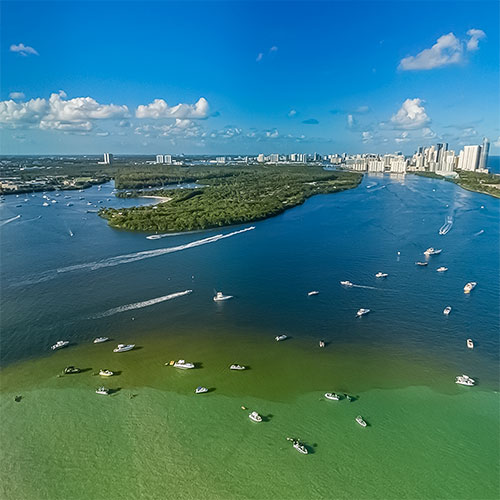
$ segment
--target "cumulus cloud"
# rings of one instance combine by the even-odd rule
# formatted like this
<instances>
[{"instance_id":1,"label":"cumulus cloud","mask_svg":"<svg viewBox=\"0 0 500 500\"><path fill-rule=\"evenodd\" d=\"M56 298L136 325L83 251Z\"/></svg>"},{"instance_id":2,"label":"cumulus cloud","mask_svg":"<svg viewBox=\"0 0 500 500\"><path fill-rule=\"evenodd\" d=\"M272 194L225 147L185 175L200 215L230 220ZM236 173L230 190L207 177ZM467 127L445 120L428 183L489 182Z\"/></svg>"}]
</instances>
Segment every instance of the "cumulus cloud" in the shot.
<instances>
[{"instance_id":1,"label":"cumulus cloud","mask_svg":"<svg viewBox=\"0 0 500 500\"><path fill-rule=\"evenodd\" d=\"M362 142L366 144L367 143L371 142L373 139L373 134L369 131L363 131L362 134Z\"/></svg>"},{"instance_id":2,"label":"cumulus cloud","mask_svg":"<svg viewBox=\"0 0 500 500\"><path fill-rule=\"evenodd\" d=\"M397 113L391 117L391 122L395 129L419 129L425 127L430 121L430 119L426 113L422 100L418 98L406 99Z\"/></svg>"},{"instance_id":3,"label":"cumulus cloud","mask_svg":"<svg viewBox=\"0 0 500 500\"><path fill-rule=\"evenodd\" d=\"M23 56L34 55L39 55L37 51L32 47L30 46L25 46L22 42L17 45L14 44L10 46L10 51L13 52L18 53Z\"/></svg>"},{"instance_id":4,"label":"cumulus cloud","mask_svg":"<svg viewBox=\"0 0 500 500\"><path fill-rule=\"evenodd\" d=\"M493 142L493 145L496 147L500 147L500 135L497 140Z\"/></svg>"},{"instance_id":5,"label":"cumulus cloud","mask_svg":"<svg viewBox=\"0 0 500 500\"><path fill-rule=\"evenodd\" d=\"M348 114L347 117L347 127L349 128L353 128L355 125L355 120L352 114Z\"/></svg>"},{"instance_id":6,"label":"cumulus cloud","mask_svg":"<svg viewBox=\"0 0 500 500\"><path fill-rule=\"evenodd\" d=\"M22 92L11 92L9 95L9 97L10 99L19 100L25 99L25 94Z\"/></svg>"},{"instance_id":7,"label":"cumulus cloud","mask_svg":"<svg viewBox=\"0 0 500 500\"><path fill-rule=\"evenodd\" d=\"M265 137L268 138L277 138L279 135L279 133L277 129L271 129L273 130L269 130L265 131Z\"/></svg>"},{"instance_id":8,"label":"cumulus cloud","mask_svg":"<svg viewBox=\"0 0 500 500\"><path fill-rule=\"evenodd\" d=\"M428 139L432 139L438 136L437 135L433 130L428 127L424 127L422 130L422 137Z\"/></svg>"},{"instance_id":9,"label":"cumulus cloud","mask_svg":"<svg viewBox=\"0 0 500 500\"><path fill-rule=\"evenodd\" d=\"M478 50L479 46L479 40L485 38L486 36L485 32L483 30L477 29L471 29L467 31L467 35L470 37L466 44L466 47L468 51L474 51Z\"/></svg>"},{"instance_id":10,"label":"cumulus cloud","mask_svg":"<svg viewBox=\"0 0 500 500\"><path fill-rule=\"evenodd\" d=\"M278 50L278 47L276 46L272 46L269 50L270 53L275 52L279 51Z\"/></svg>"},{"instance_id":11,"label":"cumulus cloud","mask_svg":"<svg viewBox=\"0 0 500 500\"><path fill-rule=\"evenodd\" d=\"M314 125L319 124L319 121L316 119L312 118L301 121L303 124Z\"/></svg>"},{"instance_id":12,"label":"cumulus cloud","mask_svg":"<svg viewBox=\"0 0 500 500\"><path fill-rule=\"evenodd\" d=\"M258 53L257 57L256 58L256 62L260 62L263 58L264 54L262 53Z\"/></svg>"},{"instance_id":13,"label":"cumulus cloud","mask_svg":"<svg viewBox=\"0 0 500 500\"><path fill-rule=\"evenodd\" d=\"M37 98L24 102L15 102L14 100L0 101L0 123L14 127L26 124L32 124L39 123L42 117L46 115L49 109L48 103L45 99Z\"/></svg>"},{"instance_id":14,"label":"cumulus cloud","mask_svg":"<svg viewBox=\"0 0 500 500\"><path fill-rule=\"evenodd\" d=\"M187 104L181 103L174 106L170 107L164 99L156 99L151 103L147 105L139 105L136 110L136 118L149 118L153 119L168 118L191 119L204 119L208 117L209 113L209 106L208 101L202 97L194 104Z\"/></svg>"},{"instance_id":15,"label":"cumulus cloud","mask_svg":"<svg viewBox=\"0 0 500 500\"><path fill-rule=\"evenodd\" d=\"M395 138L395 141L398 143L408 142L410 140L409 137L409 133L406 131L405 131Z\"/></svg>"},{"instance_id":16,"label":"cumulus cloud","mask_svg":"<svg viewBox=\"0 0 500 500\"><path fill-rule=\"evenodd\" d=\"M298 112L294 109L292 109L288 112L288 116L291 117L295 116L297 113Z\"/></svg>"},{"instance_id":17,"label":"cumulus cloud","mask_svg":"<svg viewBox=\"0 0 500 500\"><path fill-rule=\"evenodd\" d=\"M202 129L191 120L177 118L173 123L162 125L142 125L134 129L135 134L142 135L146 137L166 137L189 138L200 137L203 133Z\"/></svg>"}]
</instances>

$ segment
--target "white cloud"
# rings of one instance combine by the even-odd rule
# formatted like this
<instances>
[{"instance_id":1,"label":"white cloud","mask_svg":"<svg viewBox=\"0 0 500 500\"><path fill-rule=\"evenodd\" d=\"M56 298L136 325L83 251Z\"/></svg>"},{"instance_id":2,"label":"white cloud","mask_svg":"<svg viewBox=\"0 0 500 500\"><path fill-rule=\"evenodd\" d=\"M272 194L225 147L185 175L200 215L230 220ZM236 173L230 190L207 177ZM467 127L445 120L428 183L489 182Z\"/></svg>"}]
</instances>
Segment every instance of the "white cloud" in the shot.
<instances>
[{"instance_id":1,"label":"white cloud","mask_svg":"<svg viewBox=\"0 0 500 500\"><path fill-rule=\"evenodd\" d=\"M369 112L370 111L370 107L365 105L361 105L363 106L358 106L358 107L355 112L359 114L364 114Z\"/></svg>"},{"instance_id":2,"label":"white cloud","mask_svg":"<svg viewBox=\"0 0 500 500\"><path fill-rule=\"evenodd\" d=\"M14 44L10 46L10 51L18 53L23 56L32 55L39 55L37 51L32 47L30 46L25 46L22 42L17 45Z\"/></svg>"},{"instance_id":3,"label":"white cloud","mask_svg":"<svg viewBox=\"0 0 500 500\"><path fill-rule=\"evenodd\" d=\"M279 133L277 129L273 129L265 132L265 137L268 138L277 138L279 135Z\"/></svg>"},{"instance_id":4,"label":"white cloud","mask_svg":"<svg viewBox=\"0 0 500 500\"><path fill-rule=\"evenodd\" d=\"M295 116L297 113L298 112L294 109L292 109L288 112L288 116L291 117Z\"/></svg>"},{"instance_id":5,"label":"white cloud","mask_svg":"<svg viewBox=\"0 0 500 500\"><path fill-rule=\"evenodd\" d=\"M497 140L493 142L493 145L496 147L500 147L500 135Z\"/></svg>"},{"instance_id":6,"label":"white cloud","mask_svg":"<svg viewBox=\"0 0 500 500\"><path fill-rule=\"evenodd\" d=\"M478 50L479 46L479 45L478 41L486 37L486 35L484 31L479 29L471 29L467 31L467 35L470 37L466 44L466 47L468 51L474 51Z\"/></svg>"},{"instance_id":7,"label":"white cloud","mask_svg":"<svg viewBox=\"0 0 500 500\"><path fill-rule=\"evenodd\" d=\"M395 140L398 143L407 142L410 140L409 137L409 133L406 131L403 132L399 135L401 136L396 137Z\"/></svg>"},{"instance_id":8,"label":"white cloud","mask_svg":"<svg viewBox=\"0 0 500 500\"><path fill-rule=\"evenodd\" d=\"M146 137L170 137L187 138L200 137L203 133L201 129L194 121L187 119L181 119L177 118L173 123L164 125L145 125L135 128L134 132L139 135L143 135Z\"/></svg>"},{"instance_id":9,"label":"white cloud","mask_svg":"<svg viewBox=\"0 0 500 500\"><path fill-rule=\"evenodd\" d=\"M363 131L362 134L362 142L366 144L367 143L372 141L373 139L373 134L369 131Z\"/></svg>"},{"instance_id":10,"label":"white cloud","mask_svg":"<svg viewBox=\"0 0 500 500\"><path fill-rule=\"evenodd\" d=\"M347 117L347 124L348 128L353 128L355 126L355 122L354 118L352 114L348 114Z\"/></svg>"},{"instance_id":11,"label":"white cloud","mask_svg":"<svg viewBox=\"0 0 500 500\"><path fill-rule=\"evenodd\" d=\"M9 94L9 98L12 99L17 100L21 100L25 98L25 94L22 92L12 92Z\"/></svg>"},{"instance_id":12,"label":"white cloud","mask_svg":"<svg viewBox=\"0 0 500 500\"><path fill-rule=\"evenodd\" d=\"M430 119L426 113L422 100L418 98L406 99L397 113L391 117L391 122L394 127L398 129L420 129L430 123Z\"/></svg>"},{"instance_id":13,"label":"white cloud","mask_svg":"<svg viewBox=\"0 0 500 500\"><path fill-rule=\"evenodd\" d=\"M278 50L278 47L276 46L272 46L269 50L270 53L275 52L279 51Z\"/></svg>"},{"instance_id":14,"label":"white cloud","mask_svg":"<svg viewBox=\"0 0 500 500\"><path fill-rule=\"evenodd\" d=\"M0 101L0 123L14 127L29 124L39 123L43 116L47 114L49 107L47 101L41 98L33 99L26 102L15 102L14 100Z\"/></svg>"},{"instance_id":15,"label":"white cloud","mask_svg":"<svg viewBox=\"0 0 500 500\"><path fill-rule=\"evenodd\" d=\"M437 137L437 134L433 130L428 127L424 127L422 130L422 134L423 138L430 139Z\"/></svg>"},{"instance_id":16,"label":"white cloud","mask_svg":"<svg viewBox=\"0 0 500 500\"><path fill-rule=\"evenodd\" d=\"M208 117L209 113L209 104L205 98L201 97L195 104L186 104L182 103L175 105L177 106L170 107L164 99L156 99L151 103L147 105L139 105L136 110L136 118L150 118L154 119L165 118L194 119L203 119Z\"/></svg>"}]
</instances>

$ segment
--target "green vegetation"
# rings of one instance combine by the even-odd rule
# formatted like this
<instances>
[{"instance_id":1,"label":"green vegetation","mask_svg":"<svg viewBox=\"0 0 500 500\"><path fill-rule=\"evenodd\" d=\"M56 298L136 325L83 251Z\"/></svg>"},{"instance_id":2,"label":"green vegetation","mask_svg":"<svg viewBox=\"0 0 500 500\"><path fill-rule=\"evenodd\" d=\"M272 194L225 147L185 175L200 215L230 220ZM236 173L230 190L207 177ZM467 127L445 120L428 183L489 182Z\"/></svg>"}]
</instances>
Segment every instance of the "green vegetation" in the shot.
<instances>
[{"instance_id":1,"label":"green vegetation","mask_svg":"<svg viewBox=\"0 0 500 500\"><path fill-rule=\"evenodd\" d=\"M468 190L491 195L500 199L500 176L492 174L478 173L466 171L459 171L459 177L453 180L463 188Z\"/></svg>"},{"instance_id":2,"label":"green vegetation","mask_svg":"<svg viewBox=\"0 0 500 500\"><path fill-rule=\"evenodd\" d=\"M140 196L144 194L171 197L170 201L151 206L135 207L127 209L114 209L104 208L99 213L112 227L133 230L172 232L212 228L259 220L280 214L286 209L299 205L312 195L331 193L357 187L363 175L351 172L326 171L319 167L282 166L276 167L260 166L252 168L221 168L191 167L180 168L177 172L169 172L170 177L160 176L154 171L156 181L145 171L117 176L120 180L120 186L134 187L139 182L147 185L166 183L166 178L180 182L202 182L203 186L194 189L172 190L136 191L127 192L123 196Z\"/></svg>"}]
</instances>

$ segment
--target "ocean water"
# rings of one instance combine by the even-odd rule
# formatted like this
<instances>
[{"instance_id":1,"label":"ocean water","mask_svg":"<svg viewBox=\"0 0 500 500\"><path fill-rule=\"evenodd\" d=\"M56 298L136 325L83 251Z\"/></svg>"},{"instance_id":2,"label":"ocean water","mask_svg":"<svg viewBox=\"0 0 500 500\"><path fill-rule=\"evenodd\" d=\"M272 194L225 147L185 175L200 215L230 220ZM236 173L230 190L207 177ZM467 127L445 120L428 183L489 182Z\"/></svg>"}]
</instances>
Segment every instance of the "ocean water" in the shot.
<instances>
[{"instance_id":1,"label":"ocean water","mask_svg":"<svg viewBox=\"0 0 500 500\"><path fill-rule=\"evenodd\" d=\"M151 200L114 200L111 185L60 195L58 204L43 208L41 196L10 197L0 206L1 268L1 400L2 498L163 498L168 495L183 498L498 498L499 488L499 199L463 190L452 183L412 176L367 176L356 190L311 198L303 205L260 223L149 240L142 234L113 230L94 213L86 213L88 200L110 206L127 206ZM197 363L197 369L181 372L163 363L180 358ZM308 456L299 455L284 438L300 437L311 450ZM414 266L428 246L444 249L440 255L429 257L427 267ZM456 386L453 377L465 372L479 381L474 388ZM325 401L324 392L350 393L356 401ZM127 353L111 353L117 342L134 342L138 348ZM229 302L213 303L215 289L235 296ZM62 338L72 342L68 348L52 353L49 346ZM57 376L68 364L85 369L81 374ZM248 413L255 408L266 420L258 425L248 420ZM102 383L116 392L106 398L93 392ZM437 234L448 215L454 218L449 234ZM227 367L235 361L250 366L245 372L230 372ZM104 367L118 374L103 381L95 373ZM465 282L479 282L470 296L462 293ZM360 413L370 425L364 430L353 420ZM373 310L366 317L354 318L360 306ZM113 342L93 345L93 337L108 336ZM199 384L211 389L206 395L193 394ZM291 338L278 344L273 337L283 332ZM346 278L359 286L344 288L338 282ZM388 272L388 279L375 279L377 271ZM474 350L466 349L465 339L474 339ZM441 311L449 304L453 310L447 318ZM450 269L444 274L435 271L442 264ZM323 350L317 346L321 338L328 343ZM309 298L310 289L321 293Z\"/></svg>"}]
</instances>

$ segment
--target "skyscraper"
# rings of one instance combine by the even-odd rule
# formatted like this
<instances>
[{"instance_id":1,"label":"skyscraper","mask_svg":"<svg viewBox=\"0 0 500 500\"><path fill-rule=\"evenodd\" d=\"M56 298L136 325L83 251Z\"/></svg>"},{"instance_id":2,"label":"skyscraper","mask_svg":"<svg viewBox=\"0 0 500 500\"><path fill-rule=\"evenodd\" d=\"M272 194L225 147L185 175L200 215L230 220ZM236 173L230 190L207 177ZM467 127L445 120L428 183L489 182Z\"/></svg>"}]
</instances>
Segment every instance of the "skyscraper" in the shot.
<instances>
[{"instance_id":1,"label":"skyscraper","mask_svg":"<svg viewBox=\"0 0 500 500\"><path fill-rule=\"evenodd\" d=\"M479 163L479 169L487 169L488 165L488 161L489 149L490 145L489 140L485 137L483 141Z\"/></svg>"},{"instance_id":2,"label":"skyscraper","mask_svg":"<svg viewBox=\"0 0 500 500\"><path fill-rule=\"evenodd\" d=\"M460 153L458 165L458 169L463 170L475 171L478 168L481 151L481 146L476 145L474 146L464 146L464 149Z\"/></svg>"}]
</instances>

